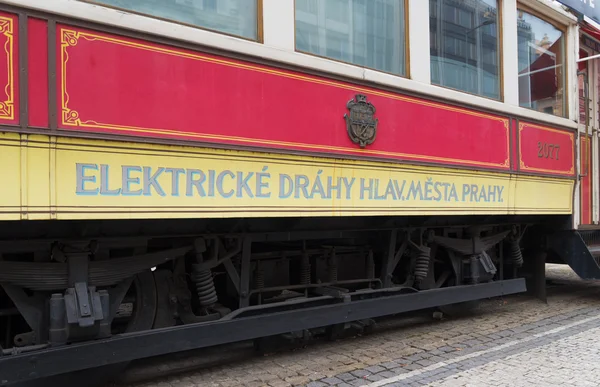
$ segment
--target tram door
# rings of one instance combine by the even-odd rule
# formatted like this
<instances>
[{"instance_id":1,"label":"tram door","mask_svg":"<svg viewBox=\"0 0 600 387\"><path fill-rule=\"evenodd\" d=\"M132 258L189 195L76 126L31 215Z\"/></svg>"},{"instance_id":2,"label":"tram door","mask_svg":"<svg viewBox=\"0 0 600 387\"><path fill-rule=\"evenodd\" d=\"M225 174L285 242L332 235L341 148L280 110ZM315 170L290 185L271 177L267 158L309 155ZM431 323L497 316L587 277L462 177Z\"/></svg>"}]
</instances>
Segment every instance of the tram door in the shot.
<instances>
[{"instance_id":1,"label":"tram door","mask_svg":"<svg viewBox=\"0 0 600 387\"><path fill-rule=\"evenodd\" d=\"M597 157L598 141L597 137L598 129L598 96L600 83L596 74L597 60L581 61L578 66L579 101L579 139L580 143L579 162L579 209L580 217L579 222L580 226L587 226L598 223L598 198L594 198L594 185L598 183L596 167L598 163ZM581 48L579 58L584 58L595 54Z\"/></svg>"}]
</instances>

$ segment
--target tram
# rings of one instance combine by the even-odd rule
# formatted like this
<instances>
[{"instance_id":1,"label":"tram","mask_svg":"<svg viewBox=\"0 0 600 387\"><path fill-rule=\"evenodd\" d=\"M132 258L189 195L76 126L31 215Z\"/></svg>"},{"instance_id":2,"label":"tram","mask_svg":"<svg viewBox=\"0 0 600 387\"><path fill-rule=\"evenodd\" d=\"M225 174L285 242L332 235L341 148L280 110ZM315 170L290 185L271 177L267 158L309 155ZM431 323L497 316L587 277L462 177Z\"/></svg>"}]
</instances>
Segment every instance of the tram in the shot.
<instances>
[{"instance_id":1,"label":"tram","mask_svg":"<svg viewBox=\"0 0 600 387\"><path fill-rule=\"evenodd\" d=\"M0 385L16 385L32 382L63 386L79 374L78 385L90 385L123 369L133 360L233 342L279 335L338 335L349 329L368 329L375 317L433 307L452 315L472 306L480 299L529 291L545 298L544 263L566 262L583 278L600 278L599 191L598 129L600 121L600 28L590 4L577 1L499 0L0 0L0 231Z\"/></svg>"}]
</instances>

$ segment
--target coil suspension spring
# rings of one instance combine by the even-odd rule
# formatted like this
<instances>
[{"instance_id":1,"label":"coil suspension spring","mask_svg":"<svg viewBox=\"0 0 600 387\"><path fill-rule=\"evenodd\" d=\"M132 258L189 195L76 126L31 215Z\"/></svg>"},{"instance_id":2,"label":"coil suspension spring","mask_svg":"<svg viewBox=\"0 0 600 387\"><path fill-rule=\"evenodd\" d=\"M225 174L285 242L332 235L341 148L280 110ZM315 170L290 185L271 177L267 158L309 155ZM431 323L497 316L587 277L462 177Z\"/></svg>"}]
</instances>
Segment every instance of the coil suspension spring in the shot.
<instances>
[{"instance_id":1,"label":"coil suspension spring","mask_svg":"<svg viewBox=\"0 0 600 387\"><path fill-rule=\"evenodd\" d=\"M374 255L372 250L369 250L367 258L367 278L370 279L375 279L375 266Z\"/></svg>"},{"instance_id":2,"label":"coil suspension spring","mask_svg":"<svg viewBox=\"0 0 600 387\"><path fill-rule=\"evenodd\" d=\"M429 269L429 265L431 250L429 247L423 246L419 246L417 256L415 262L415 278L418 280L422 280L426 278L428 274Z\"/></svg>"},{"instance_id":3,"label":"coil suspension spring","mask_svg":"<svg viewBox=\"0 0 600 387\"><path fill-rule=\"evenodd\" d=\"M199 265L193 265L192 268L193 270L191 276L192 282L195 284L197 295L201 305L204 307L209 307L214 305L218 300L211 270L201 270Z\"/></svg>"},{"instance_id":4,"label":"coil suspension spring","mask_svg":"<svg viewBox=\"0 0 600 387\"><path fill-rule=\"evenodd\" d=\"M471 283L474 284L478 284L479 282L480 275L479 264L479 256L477 255L472 255L470 258L470 267Z\"/></svg>"},{"instance_id":5,"label":"coil suspension spring","mask_svg":"<svg viewBox=\"0 0 600 387\"><path fill-rule=\"evenodd\" d=\"M510 251L510 256L514 265L521 268L524 262L523 259L523 255L520 246L519 241L516 237L513 237L509 238L508 243Z\"/></svg>"},{"instance_id":6,"label":"coil suspension spring","mask_svg":"<svg viewBox=\"0 0 600 387\"><path fill-rule=\"evenodd\" d=\"M335 249L332 249L328 262L329 282L334 283L338 282L338 269L337 260L336 256Z\"/></svg>"},{"instance_id":7,"label":"coil suspension spring","mask_svg":"<svg viewBox=\"0 0 600 387\"><path fill-rule=\"evenodd\" d=\"M255 289L263 289L265 286L265 276L264 271L261 266L260 262L257 262L257 264L254 273L254 281Z\"/></svg>"},{"instance_id":8,"label":"coil suspension spring","mask_svg":"<svg viewBox=\"0 0 600 387\"><path fill-rule=\"evenodd\" d=\"M301 264L301 273L300 280L302 285L309 285L311 282L311 268L310 259L307 253L303 251L303 254Z\"/></svg>"}]
</instances>

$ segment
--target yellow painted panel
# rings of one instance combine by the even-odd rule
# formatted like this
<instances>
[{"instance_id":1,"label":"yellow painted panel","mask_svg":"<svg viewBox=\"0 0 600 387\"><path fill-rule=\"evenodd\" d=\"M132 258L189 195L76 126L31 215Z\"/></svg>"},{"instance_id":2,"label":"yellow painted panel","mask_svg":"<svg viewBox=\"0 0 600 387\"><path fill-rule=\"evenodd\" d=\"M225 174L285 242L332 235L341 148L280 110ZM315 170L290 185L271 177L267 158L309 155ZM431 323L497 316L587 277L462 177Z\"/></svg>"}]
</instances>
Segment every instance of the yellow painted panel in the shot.
<instances>
[{"instance_id":1,"label":"yellow painted panel","mask_svg":"<svg viewBox=\"0 0 600 387\"><path fill-rule=\"evenodd\" d=\"M498 173L480 172L446 168L422 167L382 163L185 147L133 144L93 140L57 139L56 149L45 139L28 142L28 212L31 218L50 217L50 208L56 208L56 219L124 218L334 216L492 214L571 214L573 181L565 179L534 178ZM18 175L11 178L15 186L19 185ZM21 204L12 197L5 202ZM56 165L56 169L49 168L51 163Z\"/></svg>"},{"instance_id":2,"label":"yellow painted panel","mask_svg":"<svg viewBox=\"0 0 600 387\"><path fill-rule=\"evenodd\" d=\"M20 212L21 208L21 175L22 171L20 162L21 156L20 138L18 134L3 134L0 138L0 162L3 166L1 174L0 195L0 220L16 220L21 218Z\"/></svg>"},{"instance_id":3,"label":"yellow painted panel","mask_svg":"<svg viewBox=\"0 0 600 387\"><path fill-rule=\"evenodd\" d=\"M516 185L517 189L514 198L514 204L516 209L521 209L519 213L525 213L526 209L534 209L529 213L544 213L546 210L548 214L561 209L566 213L572 213L573 182L557 179L550 179L526 176L518 176Z\"/></svg>"},{"instance_id":4,"label":"yellow painted panel","mask_svg":"<svg viewBox=\"0 0 600 387\"><path fill-rule=\"evenodd\" d=\"M27 164L28 168L27 172L27 208L31 210L30 219L35 218L35 209L42 208L48 208L50 204L50 150L47 141L47 137L35 136L29 136L28 142L32 142L37 145L30 147L27 151ZM45 145L40 142L46 140Z\"/></svg>"}]
</instances>

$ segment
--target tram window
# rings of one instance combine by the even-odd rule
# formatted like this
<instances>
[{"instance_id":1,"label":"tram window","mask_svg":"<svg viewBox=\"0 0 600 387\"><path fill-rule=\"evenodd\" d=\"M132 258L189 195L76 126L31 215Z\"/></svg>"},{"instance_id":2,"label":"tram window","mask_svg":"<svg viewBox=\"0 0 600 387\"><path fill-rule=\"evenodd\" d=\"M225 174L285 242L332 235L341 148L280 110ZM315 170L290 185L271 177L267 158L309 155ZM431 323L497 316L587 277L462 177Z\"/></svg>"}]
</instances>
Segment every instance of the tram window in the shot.
<instances>
[{"instance_id":1,"label":"tram window","mask_svg":"<svg viewBox=\"0 0 600 387\"><path fill-rule=\"evenodd\" d=\"M405 75L405 11L404 0L295 0L295 23L296 47L298 51L399 75Z\"/></svg>"},{"instance_id":2,"label":"tram window","mask_svg":"<svg viewBox=\"0 0 600 387\"><path fill-rule=\"evenodd\" d=\"M519 106L559 116L564 116L566 111L565 102L563 97L565 81L564 32L545 21L524 11L518 10L518 53L519 75Z\"/></svg>"},{"instance_id":3,"label":"tram window","mask_svg":"<svg viewBox=\"0 0 600 387\"><path fill-rule=\"evenodd\" d=\"M431 82L435 84L494 99L500 99L499 31L498 0L430 0L430 26Z\"/></svg>"},{"instance_id":4,"label":"tram window","mask_svg":"<svg viewBox=\"0 0 600 387\"><path fill-rule=\"evenodd\" d=\"M258 0L82 0L89 2L110 6L150 16L212 30L253 40L258 40Z\"/></svg>"}]
</instances>

